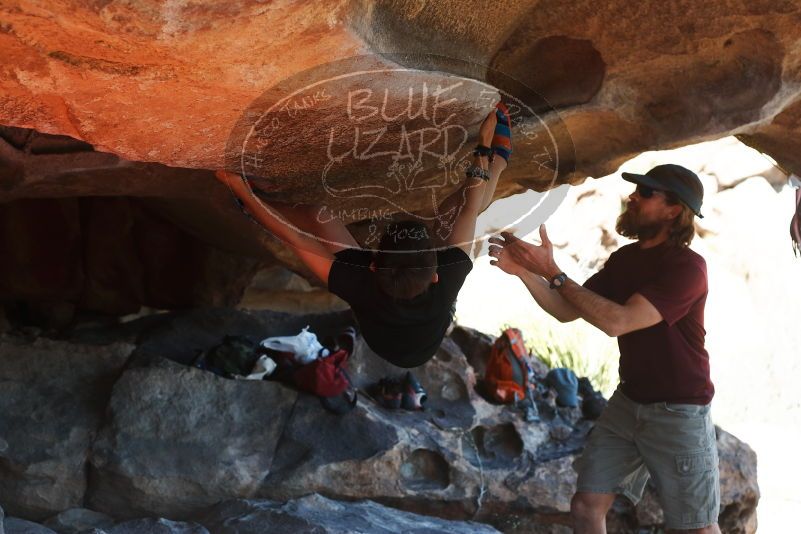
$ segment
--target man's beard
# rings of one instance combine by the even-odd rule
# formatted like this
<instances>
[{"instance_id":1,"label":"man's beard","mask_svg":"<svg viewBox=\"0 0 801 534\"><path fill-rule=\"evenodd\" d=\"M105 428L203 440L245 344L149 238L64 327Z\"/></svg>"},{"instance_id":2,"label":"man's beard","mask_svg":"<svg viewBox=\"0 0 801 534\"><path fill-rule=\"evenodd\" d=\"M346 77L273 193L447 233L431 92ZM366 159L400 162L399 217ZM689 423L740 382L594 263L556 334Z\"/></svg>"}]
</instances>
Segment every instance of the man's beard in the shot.
<instances>
[{"instance_id":1,"label":"man's beard","mask_svg":"<svg viewBox=\"0 0 801 534\"><path fill-rule=\"evenodd\" d=\"M616 224L616 231L623 236L635 240L648 240L658 235L664 225L659 222L655 222L647 223L638 221L636 213L627 208L618 218Z\"/></svg>"}]
</instances>

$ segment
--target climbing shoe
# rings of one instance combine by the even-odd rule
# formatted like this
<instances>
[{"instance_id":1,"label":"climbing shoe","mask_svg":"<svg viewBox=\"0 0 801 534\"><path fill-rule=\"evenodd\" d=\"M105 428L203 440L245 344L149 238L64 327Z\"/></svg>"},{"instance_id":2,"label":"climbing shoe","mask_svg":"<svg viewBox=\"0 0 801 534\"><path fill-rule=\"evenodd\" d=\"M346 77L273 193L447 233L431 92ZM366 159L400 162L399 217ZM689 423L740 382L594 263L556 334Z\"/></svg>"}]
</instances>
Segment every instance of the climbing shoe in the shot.
<instances>
[{"instance_id":1,"label":"climbing shoe","mask_svg":"<svg viewBox=\"0 0 801 534\"><path fill-rule=\"evenodd\" d=\"M403 390L401 404L402 408L406 410L423 410L427 399L427 395L422 387L411 372L407 372L403 379Z\"/></svg>"}]
</instances>

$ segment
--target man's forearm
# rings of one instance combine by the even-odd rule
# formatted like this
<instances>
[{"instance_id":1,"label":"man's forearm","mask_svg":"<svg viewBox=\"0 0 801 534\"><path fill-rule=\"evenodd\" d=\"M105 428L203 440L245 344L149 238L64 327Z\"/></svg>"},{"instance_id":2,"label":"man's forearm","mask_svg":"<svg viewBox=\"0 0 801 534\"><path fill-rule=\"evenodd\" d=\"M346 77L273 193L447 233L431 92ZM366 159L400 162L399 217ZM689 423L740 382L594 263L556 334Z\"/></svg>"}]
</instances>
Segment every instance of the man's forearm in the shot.
<instances>
[{"instance_id":1,"label":"man's forearm","mask_svg":"<svg viewBox=\"0 0 801 534\"><path fill-rule=\"evenodd\" d=\"M556 291L550 288L548 283L541 277L530 272L526 272L519 276L537 303L548 313L561 322L569 322L578 318L579 314L576 308Z\"/></svg>"},{"instance_id":2,"label":"man's forearm","mask_svg":"<svg viewBox=\"0 0 801 534\"><path fill-rule=\"evenodd\" d=\"M568 278L562 287L552 291L556 292L577 311L579 316L611 337L619 336L621 326L624 320L624 307L580 285Z\"/></svg>"},{"instance_id":3,"label":"man's forearm","mask_svg":"<svg viewBox=\"0 0 801 534\"><path fill-rule=\"evenodd\" d=\"M628 299L625 306L603 297L567 278L558 288L550 289L548 280L554 280L558 275L563 274L553 258L553 247L543 224L539 231L542 244L538 246L518 239L510 232L501 232L502 239L494 238L490 253L497 257L499 266L503 269L503 265L519 266L525 272L524 281L532 295L543 308L556 318L568 317L572 320L575 314L598 328L611 337L616 337L625 333L651 326L662 320L660 313L648 300L636 293ZM556 293L560 298L555 298L550 292ZM509 260L504 259L504 254L509 254ZM569 314L564 310L570 310Z\"/></svg>"}]
</instances>

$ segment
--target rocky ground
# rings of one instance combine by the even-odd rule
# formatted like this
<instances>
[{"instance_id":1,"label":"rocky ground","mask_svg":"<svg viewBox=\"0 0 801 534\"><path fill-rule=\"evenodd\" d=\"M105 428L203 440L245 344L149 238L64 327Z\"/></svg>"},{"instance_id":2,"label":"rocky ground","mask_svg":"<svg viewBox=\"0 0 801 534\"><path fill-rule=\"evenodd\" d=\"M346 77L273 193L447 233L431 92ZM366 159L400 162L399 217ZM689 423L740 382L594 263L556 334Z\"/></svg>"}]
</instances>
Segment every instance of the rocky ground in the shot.
<instances>
[{"instance_id":1,"label":"rocky ground","mask_svg":"<svg viewBox=\"0 0 801 534\"><path fill-rule=\"evenodd\" d=\"M487 353L491 338L467 329L457 329L418 375L430 398L423 413L385 410L363 392L355 410L341 417L326 412L316 398L272 381L232 381L185 365L199 351L218 343L224 333L263 337L296 333L307 324L322 336L349 322L348 312L305 317L276 313L211 309L144 317L117 327L85 328L60 341L37 337L34 331L6 333L0 344L0 503L6 512L5 533L37 531L20 520L37 521L58 532L79 532L85 525L106 533L141 532L252 532L291 528L299 532L343 532L358 526L365 531L454 532L569 532L567 513L576 478L571 466L591 425L576 409L557 408L546 402L540 403L541 423L525 423L517 409L490 404L475 392L476 373ZM723 494L720 520L725 532L753 532L758 493L755 454L736 438L718 428ZM657 528L662 519L651 490L638 508L621 499L610 515L610 532L636 532ZM363 391L391 370L360 341L349 364L354 381Z\"/></svg>"}]
</instances>

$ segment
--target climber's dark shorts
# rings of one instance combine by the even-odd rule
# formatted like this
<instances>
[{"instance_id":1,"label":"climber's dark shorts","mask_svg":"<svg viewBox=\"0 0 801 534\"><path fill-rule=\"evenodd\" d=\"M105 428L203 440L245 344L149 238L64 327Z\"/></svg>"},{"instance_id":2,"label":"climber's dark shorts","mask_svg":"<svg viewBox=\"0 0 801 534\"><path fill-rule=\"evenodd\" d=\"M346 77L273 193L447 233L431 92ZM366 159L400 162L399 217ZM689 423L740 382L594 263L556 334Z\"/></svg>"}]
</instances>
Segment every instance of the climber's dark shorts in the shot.
<instances>
[{"instance_id":1,"label":"climber's dark shorts","mask_svg":"<svg viewBox=\"0 0 801 534\"><path fill-rule=\"evenodd\" d=\"M666 528L680 530L702 528L717 523L720 504L718 457L715 430L711 420L709 405L674 404L670 403L638 404L617 390L613 395L591 433L582 456L575 461L574 466L578 474L577 491L591 493L612 493L625 495L635 504L640 500L649 477L653 478L659 501L664 510Z\"/></svg>"}]
</instances>

